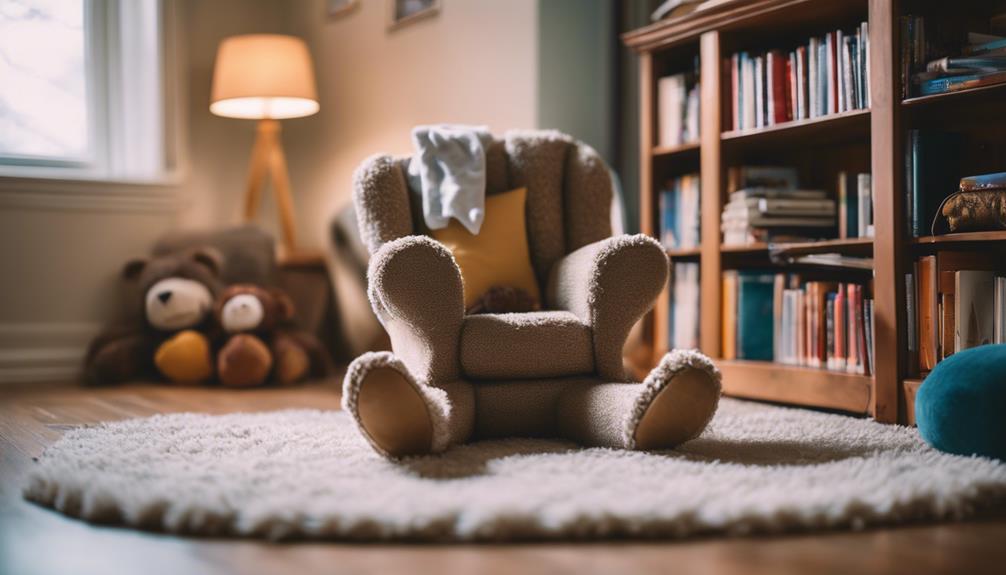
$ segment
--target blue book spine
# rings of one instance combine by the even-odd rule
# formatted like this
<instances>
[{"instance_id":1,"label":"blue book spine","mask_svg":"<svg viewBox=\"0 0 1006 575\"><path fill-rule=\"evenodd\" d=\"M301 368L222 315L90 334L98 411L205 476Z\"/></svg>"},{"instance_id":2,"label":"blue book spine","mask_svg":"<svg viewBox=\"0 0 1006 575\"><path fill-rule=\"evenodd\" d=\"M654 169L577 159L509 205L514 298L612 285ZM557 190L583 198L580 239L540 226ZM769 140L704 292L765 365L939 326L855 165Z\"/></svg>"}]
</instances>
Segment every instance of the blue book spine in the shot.
<instances>
[{"instance_id":1,"label":"blue book spine","mask_svg":"<svg viewBox=\"0 0 1006 575\"><path fill-rule=\"evenodd\" d=\"M919 91L920 95L924 96L928 95L939 94L949 91L952 85L963 82L977 80L983 77L983 74L966 75L955 76L925 80L920 83Z\"/></svg>"},{"instance_id":2,"label":"blue book spine","mask_svg":"<svg viewBox=\"0 0 1006 575\"><path fill-rule=\"evenodd\" d=\"M773 361L774 356L773 308L774 302L774 274L743 272L738 274L737 291L737 359Z\"/></svg>"}]
</instances>

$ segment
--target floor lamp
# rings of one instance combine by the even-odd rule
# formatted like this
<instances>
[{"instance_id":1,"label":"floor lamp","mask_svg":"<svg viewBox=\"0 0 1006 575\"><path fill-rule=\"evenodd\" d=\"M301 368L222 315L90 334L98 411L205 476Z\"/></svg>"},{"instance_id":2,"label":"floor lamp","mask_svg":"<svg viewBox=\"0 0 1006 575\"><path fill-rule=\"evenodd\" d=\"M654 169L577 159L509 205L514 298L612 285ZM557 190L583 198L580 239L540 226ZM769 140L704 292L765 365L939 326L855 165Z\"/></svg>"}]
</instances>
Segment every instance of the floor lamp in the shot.
<instances>
[{"instance_id":1,"label":"floor lamp","mask_svg":"<svg viewBox=\"0 0 1006 575\"><path fill-rule=\"evenodd\" d=\"M296 259L305 254L298 249L295 224L295 213L286 161L280 138L281 127L278 120L312 115L319 110L311 56L305 43L299 38L283 35L256 34L228 37L221 43L216 56L210 109L213 114L225 117L259 120L248 174L244 213L245 222L251 222L257 217L263 183L267 178L271 181L281 225L281 253L285 259Z\"/></svg>"}]
</instances>

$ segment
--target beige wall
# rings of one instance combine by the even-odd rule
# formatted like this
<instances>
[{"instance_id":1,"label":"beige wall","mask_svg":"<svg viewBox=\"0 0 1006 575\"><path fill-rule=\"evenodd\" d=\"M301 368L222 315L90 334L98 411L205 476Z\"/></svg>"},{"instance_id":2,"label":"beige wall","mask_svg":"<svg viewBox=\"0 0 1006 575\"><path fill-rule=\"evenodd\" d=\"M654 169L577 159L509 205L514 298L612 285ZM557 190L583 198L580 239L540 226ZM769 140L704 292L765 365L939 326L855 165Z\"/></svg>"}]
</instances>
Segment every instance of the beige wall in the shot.
<instances>
[{"instance_id":1,"label":"beige wall","mask_svg":"<svg viewBox=\"0 0 1006 575\"><path fill-rule=\"evenodd\" d=\"M323 0L296 2L291 30L307 40L315 57L322 108L317 116L290 122L284 128L301 227L308 242L326 243L328 218L350 199L352 173L364 158L378 152L405 154L411 150L410 129L417 124L445 122L488 125L493 130L537 127L537 0L445 0L440 14L394 31L387 31L386 0L363 0L354 11L341 18L326 19Z\"/></svg>"}]
</instances>

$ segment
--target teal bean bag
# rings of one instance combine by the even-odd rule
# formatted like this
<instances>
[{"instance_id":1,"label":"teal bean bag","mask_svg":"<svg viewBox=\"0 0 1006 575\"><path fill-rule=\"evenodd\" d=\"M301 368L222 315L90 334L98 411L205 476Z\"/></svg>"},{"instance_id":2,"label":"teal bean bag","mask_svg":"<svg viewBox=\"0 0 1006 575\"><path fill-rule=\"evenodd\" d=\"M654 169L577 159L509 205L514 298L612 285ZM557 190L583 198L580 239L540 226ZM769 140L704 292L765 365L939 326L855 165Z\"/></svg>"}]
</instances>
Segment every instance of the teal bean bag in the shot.
<instances>
[{"instance_id":1,"label":"teal bean bag","mask_svg":"<svg viewBox=\"0 0 1006 575\"><path fill-rule=\"evenodd\" d=\"M982 455L1006 461L1006 344L981 346L958 352L938 364L925 380L918 391L915 406L916 423L923 439L939 450L962 455Z\"/></svg>"}]
</instances>

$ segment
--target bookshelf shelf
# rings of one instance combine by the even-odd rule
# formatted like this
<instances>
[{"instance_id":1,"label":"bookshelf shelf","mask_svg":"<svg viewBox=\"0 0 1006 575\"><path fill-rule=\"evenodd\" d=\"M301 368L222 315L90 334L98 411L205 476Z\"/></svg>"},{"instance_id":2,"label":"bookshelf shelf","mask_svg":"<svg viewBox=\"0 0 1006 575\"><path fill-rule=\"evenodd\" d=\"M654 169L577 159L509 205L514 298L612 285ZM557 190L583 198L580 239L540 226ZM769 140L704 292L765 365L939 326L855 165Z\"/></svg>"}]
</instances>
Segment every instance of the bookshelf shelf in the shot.
<instances>
[{"instance_id":1,"label":"bookshelf shelf","mask_svg":"<svg viewBox=\"0 0 1006 575\"><path fill-rule=\"evenodd\" d=\"M1006 231L964 233L911 238L906 221L906 154L910 129L965 132L963 176L1004 170L1006 139L997 120L1006 114L1006 83L902 100L902 18L918 10L924 17L966 27L1003 9L995 0L977 0L964 15L953 3L886 0L751 0L725 3L678 18L671 18L623 35L625 44L638 52L640 65L640 193L641 231L656 237L659 229L658 193L667 178L698 171L701 185L700 249L669 251L671 258L699 263L699 348L720 365L727 395L868 414L880 422L913 423L914 397L921 383L910 361L907 276L920 256L949 249L1006 254ZM874 358L872 377L767 362L724 360L724 270L777 269L769 259L770 249L789 255L833 253L873 259L873 270L859 270L844 280L845 270L820 271L829 281L849 281L867 286L872 297ZM838 29L846 30L868 21L869 108L749 130L728 130L733 105L731 55L742 52L759 56L769 50L785 51ZM742 166L787 166L796 169L801 187L827 190L838 200L838 175L870 173L873 202L872 215L877 237L782 244L722 245L721 212L729 197L730 168ZM701 93L699 144L670 149L656 147L658 80L694 59L697 50ZM668 350L670 291L665 290L648 322L654 363ZM796 273L817 274L819 270L796 267Z\"/></svg>"},{"instance_id":2,"label":"bookshelf shelf","mask_svg":"<svg viewBox=\"0 0 1006 575\"><path fill-rule=\"evenodd\" d=\"M675 146L657 146L652 149L652 154L654 158L660 158L676 156L693 156L698 157L700 146L699 142L691 142Z\"/></svg>"},{"instance_id":3,"label":"bookshelf shelf","mask_svg":"<svg viewBox=\"0 0 1006 575\"><path fill-rule=\"evenodd\" d=\"M738 397L833 409L866 415L870 410L870 400L873 383L872 377L805 367L784 365L771 362L728 360L716 360L716 364L723 376L723 392Z\"/></svg>"},{"instance_id":4,"label":"bookshelf shelf","mask_svg":"<svg viewBox=\"0 0 1006 575\"><path fill-rule=\"evenodd\" d=\"M912 97L902 101L902 105L907 108L917 109L937 105L950 104L957 105L961 103L978 101L1000 99L1006 97L1006 82L1001 83L932 95Z\"/></svg>"},{"instance_id":5,"label":"bookshelf shelf","mask_svg":"<svg viewBox=\"0 0 1006 575\"><path fill-rule=\"evenodd\" d=\"M771 246L765 243L757 243L746 245L721 245L720 252L726 254L748 254L767 253L772 249L778 250L781 254L788 255L820 254L825 253L836 253L850 255L867 255L873 251L873 238L849 238L847 239L829 239L811 242L778 243Z\"/></svg>"},{"instance_id":6,"label":"bookshelf shelf","mask_svg":"<svg viewBox=\"0 0 1006 575\"><path fill-rule=\"evenodd\" d=\"M720 252L726 254L747 254L768 253L768 244L759 242L745 245L721 245Z\"/></svg>"},{"instance_id":7,"label":"bookshelf shelf","mask_svg":"<svg viewBox=\"0 0 1006 575\"><path fill-rule=\"evenodd\" d=\"M933 236L925 236L911 239L911 243L918 245L961 245L968 244L987 245L988 242L1006 242L1006 230L1001 230L997 231L991 231L956 233Z\"/></svg>"},{"instance_id":8,"label":"bookshelf shelf","mask_svg":"<svg viewBox=\"0 0 1006 575\"><path fill-rule=\"evenodd\" d=\"M696 259L700 257L701 253L701 248L686 248L684 249L668 249L667 254L672 260L681 259Z\"/></svg>"},{"instance_id":9,"label":"bookshelf shelf","mask_svg":"<svg viewBox=\"0 0 1006 575\"><path fill-rule=\"evenodd\" d=\"M869 134L870 120L870 109L860 109L803 120L792 121L756 129L725 131L720 136L725 145L789 143L803 143L808 138L813 138L818 143L842 141Z\"/></svg>"}]
</instances>

